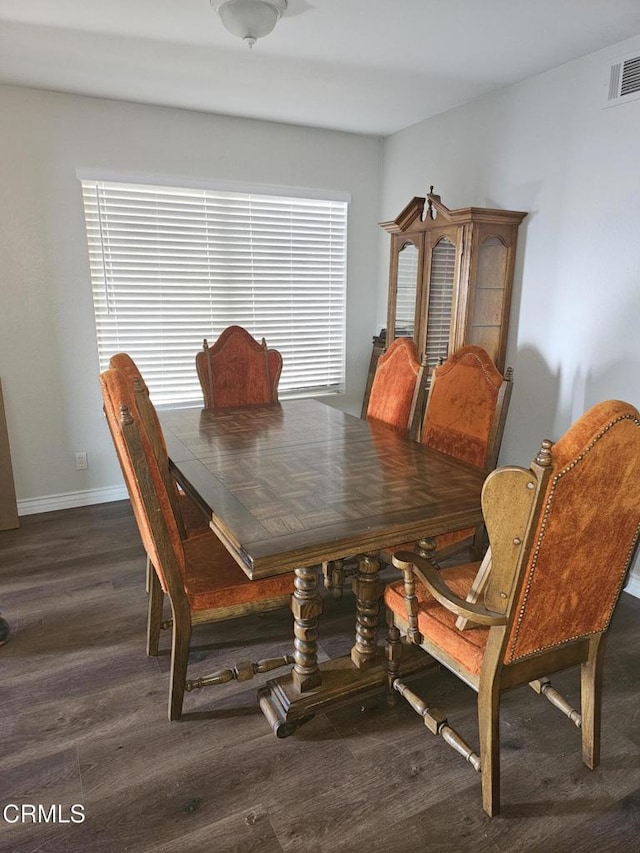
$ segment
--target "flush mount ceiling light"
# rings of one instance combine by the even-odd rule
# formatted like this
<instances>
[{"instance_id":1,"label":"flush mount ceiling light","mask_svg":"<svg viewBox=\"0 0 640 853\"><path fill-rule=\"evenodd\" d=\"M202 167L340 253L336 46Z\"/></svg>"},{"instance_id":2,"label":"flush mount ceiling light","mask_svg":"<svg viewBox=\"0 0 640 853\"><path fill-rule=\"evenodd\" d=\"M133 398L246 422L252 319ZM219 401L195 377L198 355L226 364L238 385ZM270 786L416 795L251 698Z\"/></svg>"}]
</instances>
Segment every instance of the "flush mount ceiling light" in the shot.
<instances>
[{"instance_id":1,"label":"flush mount ceiling light","mask_svg":"<svg viewBox=\"0 0 640 853\"><path fill-rule=\"evenodd\" d=\"M287 0L222 0L210 0L226 29L231 33L241 38L251 49L257 40L269 34L274 28L283 13L287 8Z\"/></svg>"}]
</instances>

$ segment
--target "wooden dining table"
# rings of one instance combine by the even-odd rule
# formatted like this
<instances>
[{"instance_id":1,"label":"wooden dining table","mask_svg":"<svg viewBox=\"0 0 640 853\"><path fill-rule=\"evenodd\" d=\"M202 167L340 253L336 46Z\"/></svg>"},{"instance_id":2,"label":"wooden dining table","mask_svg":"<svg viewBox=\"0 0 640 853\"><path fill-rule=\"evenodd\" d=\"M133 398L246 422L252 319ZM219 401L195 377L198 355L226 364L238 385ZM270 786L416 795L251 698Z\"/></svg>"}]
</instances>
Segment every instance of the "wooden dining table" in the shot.
<instances>
[{"instance_id":1,"label":"wooden dining table","mask_svg":"<svg viewBox=\"0 0 640 853\"><path fill-rule=\"evenodd\" d=\"M369 423L316 400L300 399L273 404L214 410L191 408L159 411L172 468L179 483L208 512L211 527L250 579L259 579L293 570L294 663L290 672L268 682L259 692L260 706L278 736L290 735L298 724L329 705L334 706L380 689L385 683L384 652L377 642L378 608L380 591L378 551L445 532L472 527L481 522L480 493L487 473L412 441L383 426ZM358 555L360 560L353 584L355 595L355 642L350 656L318 663L318 633L323 601L318 589L318 565ZM403 675L424 664L427 655L403 656Z\"/></svg>"}]
</instances>

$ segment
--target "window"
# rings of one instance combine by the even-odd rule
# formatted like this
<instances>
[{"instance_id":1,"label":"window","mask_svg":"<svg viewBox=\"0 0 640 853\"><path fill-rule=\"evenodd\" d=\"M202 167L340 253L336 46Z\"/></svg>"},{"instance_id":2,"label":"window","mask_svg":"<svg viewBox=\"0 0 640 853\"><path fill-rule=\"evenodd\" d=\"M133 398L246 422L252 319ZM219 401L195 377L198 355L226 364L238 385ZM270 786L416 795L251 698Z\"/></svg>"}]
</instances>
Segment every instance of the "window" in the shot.
<instances>
[{"instance_id":1,"label":"window","mask_svg":"<svg viewBox=\"0 0 640 853\"><path fill-rule=\"evenodd\" d=\"M202 402L201 391L195 369L195 355L205 336L211 345L226 326L239 324L283 354L283 370L279 387L280 397L312 396L344 390L345 332L346 200L338 200L89 180L82 182L97 335L101 371L107 368L110 355L124 350L137 362L157 404L177 405Z\"/></svg>"}]
</instances>

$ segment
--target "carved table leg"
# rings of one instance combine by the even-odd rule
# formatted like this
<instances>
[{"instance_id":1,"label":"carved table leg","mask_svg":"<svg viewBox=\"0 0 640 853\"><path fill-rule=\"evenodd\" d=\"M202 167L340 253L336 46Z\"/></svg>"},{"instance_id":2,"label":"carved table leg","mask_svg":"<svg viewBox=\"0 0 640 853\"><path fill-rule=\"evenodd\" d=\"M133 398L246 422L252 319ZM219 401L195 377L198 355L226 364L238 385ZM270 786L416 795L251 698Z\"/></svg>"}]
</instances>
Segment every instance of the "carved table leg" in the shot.
<instances>
[{"instance_id":1,"label":"carved table leg","mask_svg":"<svg viewBox=\"0 0 640 853\"><path fill-rule=\"evenodd\" d=\"M317 662L318 618L322 611L322 600L317 590L317 577L315 569L295 568L294 594L290 603L294 618L294 666L292 672L292 682L301 693L318 687L321 683L321 675Z\"/></svg>"},{"instance_id":2,"label":"carved table leg","mask_svg":"<svg viewBox=\"0 0 640 853\"><path fill-rule=\"evenodd\" d=\"M379 559L374 555L365 555L359 559L358 572L353 584L353 590L356 596L356 641L351 651L352 662L360 669L366 669L377 664L377 652L378 600L381 594L381 586L378 578L379 568Z\"/></svg>"},{"instance_id":3,"label":"carved table leg","mask_svg":"<svg viewBox=\"0 0 640 853\"><path fill-rule=\"evenodd\" d=\"M318 594L316 572L310 569L297 567L291 606L294 617L294 664L291 672L270 681L258 691L260 708L276 735L281 738L291 735L298 726L326 708L340 706L351 700L358 700L383 690L386 682L397 682L402 647L398 630L391 631L387 667L384 666L384 649L377 646L378 600L382 589L378 576L379 564L375 555L369 554L360 560L358 575L353 584L357 602L356 641L350 655L325 661L319 666L317 660L318 618L322 610L322 600ZM417 655L405 650L402 662L403 675L409 676L435 663L421 649Z\"/></svg>"}]
</instances>

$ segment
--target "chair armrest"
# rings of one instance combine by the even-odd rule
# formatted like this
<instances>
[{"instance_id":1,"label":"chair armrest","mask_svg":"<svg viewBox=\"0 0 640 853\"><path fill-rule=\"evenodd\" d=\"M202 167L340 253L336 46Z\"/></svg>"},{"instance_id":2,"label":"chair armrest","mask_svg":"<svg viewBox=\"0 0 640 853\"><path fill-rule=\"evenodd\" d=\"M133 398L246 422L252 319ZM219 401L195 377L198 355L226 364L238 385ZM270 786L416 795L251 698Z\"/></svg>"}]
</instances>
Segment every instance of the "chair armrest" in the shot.
<instances>
[{"instance_id":1,"label":"chair armrest","mask_svg":"<svg viewBox=\"0 0 640 853\"><path fill-rule=\"evenodd\" d=\"M488 609L482 604L467 602L460 598L447 586L438 570L430 561L412 552L399 552L392 557L394 566L405 573L405 581L409 570L429 591L439 603L454 614L465 618L476 624L492 626L506 624L507 620L505 615Z\"/></svg>"}]
</instances>

